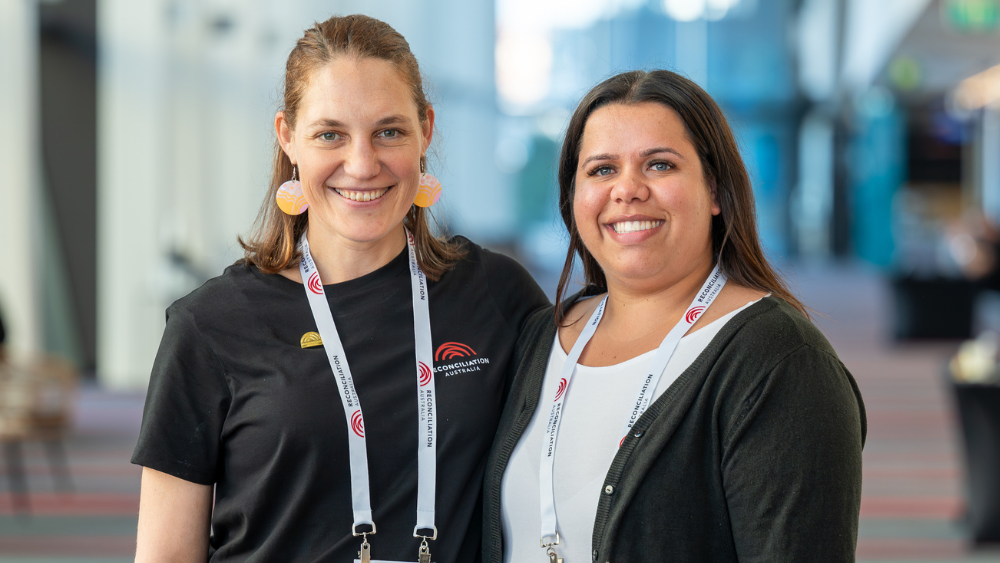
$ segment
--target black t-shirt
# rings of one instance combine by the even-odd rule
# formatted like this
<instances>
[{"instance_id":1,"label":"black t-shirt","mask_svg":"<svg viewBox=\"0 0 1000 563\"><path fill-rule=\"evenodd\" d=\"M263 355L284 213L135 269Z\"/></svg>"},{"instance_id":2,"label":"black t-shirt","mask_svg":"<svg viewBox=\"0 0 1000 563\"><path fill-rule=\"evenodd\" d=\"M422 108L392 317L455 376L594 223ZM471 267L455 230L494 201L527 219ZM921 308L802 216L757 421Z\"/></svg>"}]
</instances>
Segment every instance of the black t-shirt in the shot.
<instances>
[{"instance_id":1,"label":"black t-shirt","mask_svg":"<svg viewBox=\"0 0 1000 563\"><path fill-rule=\"evenodd\" d=\"M302 285L279 275L267 275L252 267L236 265L168 308L165 332L152 371L140 436L131 462L193 482L216 485L210 561L353 561L361 542L352 535L351 485L345 415L324 348L301 346L302 335L317 330ZM514 261L460 238L468 254L429 288L438 408L436 523L440 537L430 545L436 563L466 562L477 559L481 534L481 485L485 462L501 412L509 359L525 318L549 302L530 275ZM417 410L412 300L406 250L385 266L361 278L324 286L364 410L373 515L378 533L370 538L374 559L415 561L420 541L412 537L416 516L418 415Z\"/></svg>"}]
</instances>

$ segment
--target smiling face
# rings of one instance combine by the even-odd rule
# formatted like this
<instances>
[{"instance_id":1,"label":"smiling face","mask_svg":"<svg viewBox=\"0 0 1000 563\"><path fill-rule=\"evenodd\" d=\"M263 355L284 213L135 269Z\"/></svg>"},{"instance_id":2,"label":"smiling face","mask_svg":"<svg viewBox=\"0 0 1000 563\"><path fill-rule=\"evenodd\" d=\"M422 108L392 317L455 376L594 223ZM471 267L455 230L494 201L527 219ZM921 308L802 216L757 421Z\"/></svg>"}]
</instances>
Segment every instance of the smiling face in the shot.
<instances>
[{"instance_id":1,"label":"smiling face","mask_svg":"<svg viewBox=\"0 0 1000 563\"><path fill-rule=\"evenodd\" d=\"M711 219L721 212L705 178L699 157L682 120L674 110L655 101L635 104L611 104L595 110L589 117L584 128L575 178L573 209L576 224L581 240L603 269L609 283L618 282L645 287L663 287L712 265Z\"/></svg>"},{"instance_id":2,"label":"smiling face","mask_svg":"<svg viewBox=\"0 0 1000 563\"><path fill-rule=\"evenodd\" d=\"M416 195L420 176L419 163L432 139L434 112L428 107L426 120L421 123L409 86L391 62L374 58L360 58L344 55L313 71L297 111L294 130L280 112L275 123L281 148L297 167L304 195L309 204L310 242L318 235L333 243L368 243L382 241L389 233L401 232L403 220Z\"/></svg>"}]
</instances>

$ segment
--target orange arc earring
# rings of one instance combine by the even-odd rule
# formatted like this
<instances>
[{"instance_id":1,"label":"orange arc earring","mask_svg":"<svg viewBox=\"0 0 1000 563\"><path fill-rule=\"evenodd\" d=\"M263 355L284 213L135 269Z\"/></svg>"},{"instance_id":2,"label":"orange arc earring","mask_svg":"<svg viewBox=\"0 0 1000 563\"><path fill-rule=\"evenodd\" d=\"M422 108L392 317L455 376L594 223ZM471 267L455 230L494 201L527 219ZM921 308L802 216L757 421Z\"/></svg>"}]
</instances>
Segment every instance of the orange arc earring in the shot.
<instances>
[{"instance_id":1,"label":"orange arc earring","mask_svg":"<svg viewBox=\"0 0 1000 563\"><path fill-rule=\"evenodd\" d=\"M420 164L421 173L417 195L414 201L415 206L427 208L433 205L440 199L441 193L441 184L439 180L432 175L425 172L426 167L425 162L422 157Z\"/></svg>"},{"instance_id":2,"label":"orange arc earring","mask_svg":"<svg viewBox=\"0 0 1000 563\"><path fill-rule=\"evenodd\" d=\"M307 210L309 205L304 197L301 184L297 179L297 167L293 165L293 170L292 179L282 184L278 189L276 195L276 199L279 209L286 214L295 216L301 214Z\"/></svg>"}]
</instances>

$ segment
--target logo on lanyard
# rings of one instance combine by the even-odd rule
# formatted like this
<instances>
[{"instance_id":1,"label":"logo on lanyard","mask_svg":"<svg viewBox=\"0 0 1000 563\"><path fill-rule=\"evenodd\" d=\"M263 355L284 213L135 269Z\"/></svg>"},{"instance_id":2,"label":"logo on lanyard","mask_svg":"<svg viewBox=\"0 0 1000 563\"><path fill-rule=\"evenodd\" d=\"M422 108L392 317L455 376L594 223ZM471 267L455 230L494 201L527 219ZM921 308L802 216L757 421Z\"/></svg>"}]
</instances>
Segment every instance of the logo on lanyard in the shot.
<instances>
[{"instance_id":1,"label":"logo on lanyard","mask_svg":"<svg viewBox=\"0 0 1000 563\"><path fill-rule=\"evenodd\" d=\"M318 295L322 295L324 292L322 284L318 272L314 271L309 277L307 285L310 291Z\"/></svg>"},{"instance_id":2,"label":"logo on lanyard","mask_svg":"<svg viewBox=\"0 0 1000 563\"><path fill-rule=\"evenodd\" d=\"M355 434L363 438L365 437L364 432L364 424L362 414L359 409L352 414L351 419L351 427Z\"/></svg>"},{"instance_id":3,"label":"logo on lanyard","mask_svg":"<svg viewBox=\"0 0 1000 563\"><path fill-rule=\"evenodd\" d=\"M584 349L594 334L603 316L608 297L606 295L591 315L590 320L576 340L567 356L549 415L549 423L546 429L547 441L543 441L539 470L539 486L541 505L541 533L540 544L551 562L562 562L554 549L560 542L555 504L554 477L554 448L562 417L564 396L576 370L579 359ZM680 341L695 322L712 303L726 283L726 278L717 264L681 319L666 335L657 350L650 365L647 377L639 391L635 406L621 436L619 447L623 445L633 426L641 417L649 405L658 383Z\"/></svg>"},{"instance_id":4,"label":"logo on lanyard","mask_svg":"<svg viewBox=\"0 0 1000 563\"><path fill-rule=\"evenodd\" d=\"M558 386L555 397L554 402L559 400L565 392L567 387L567 378L562 378Z\"/></svg>"},{"instance_id":5,"label":"logo on lanyard","mask_svg":"<svg viewBox=\"0 0 1000 563\"><path fill-rule=\"evenodd\" d=\"M300 240L302 255L299 267L312 314L332 370L339 383L338 388L349 427L348 444L351 470L353 523L351 529L353 536L363 537L359 558L365 563L369 562L371 549L367 537L377 532L372 516L364 420L354 381L329 303L323 298L324 290L320 276L310 253L307 237L304 233ZM430 551L426 541L437 539L437 529L434 522L436 478L436 405L434 401L435 377L433 366L433 351L426 279L418 264L412 235L406 230L414 320L415 373L418 384L417 400L422 413L420 417L417 458L417 515L413 536L422 540L419 552L419 562L430 561ZM359 531L358 526L370 527L370 531Z\"/></svg>"},{"instance_id":6,"label":"logo on lanyard","mask_svg":"<svg viewBox=\"0 0 1000 563\"><path fill-rule=\"evenodd\" d=\"M423 387L430 383L432 377L432 373L430 368L423 362L419 362L419 386Z\"/></svg>"},{"instance_id":7,"label":"logo on lanyard","mask_svg":"<svg viewBox=\"0 0 1000 563\"><path fill-rule=\"evenodd\" d=\"M685 318L685 320L688 324L692 324L699 318L706 308L705 306L696 306L687 311Z\"/></svg>"}]
</instances>

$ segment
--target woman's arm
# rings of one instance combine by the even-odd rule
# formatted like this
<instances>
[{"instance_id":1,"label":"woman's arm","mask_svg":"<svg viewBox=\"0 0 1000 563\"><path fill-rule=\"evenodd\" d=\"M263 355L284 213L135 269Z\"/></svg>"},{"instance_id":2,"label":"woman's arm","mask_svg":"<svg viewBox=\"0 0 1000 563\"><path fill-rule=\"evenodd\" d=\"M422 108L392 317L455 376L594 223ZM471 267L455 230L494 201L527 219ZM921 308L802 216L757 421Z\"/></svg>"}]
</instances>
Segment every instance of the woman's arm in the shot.
<instances>
[{"instance_id":1,"label":"woman's arm","mask_svg":"<svg viewBox=\"0 0 1000 563\"><path fill-rule=\"evenodd\" d=\"M861 492L861 453L865 435L865 417L859 393L853 379L834 355L806 346L785 357L747 399L728 441L724 445L723 476L735 544L740 561L751 563L792 563L802 561L833 563L854 562Z\"/></svg>"},{"instance_id":2,"label":"woman's arm","mask_svg":"<svg viewBox=\"0 0 1000 563\"><path fill-rule=\"evenodd\" d=\"M202 563L207 560L211 510L212 510L213 490L212 486L196 484L144 466L142 474L137 540L136 563L176 562L180 563L195 562Z\"/></svg>"}]
</instances>

